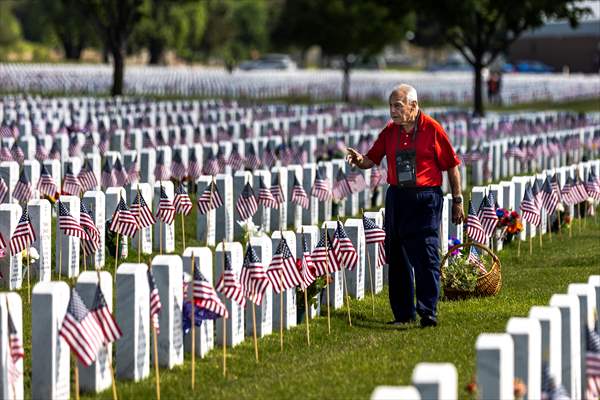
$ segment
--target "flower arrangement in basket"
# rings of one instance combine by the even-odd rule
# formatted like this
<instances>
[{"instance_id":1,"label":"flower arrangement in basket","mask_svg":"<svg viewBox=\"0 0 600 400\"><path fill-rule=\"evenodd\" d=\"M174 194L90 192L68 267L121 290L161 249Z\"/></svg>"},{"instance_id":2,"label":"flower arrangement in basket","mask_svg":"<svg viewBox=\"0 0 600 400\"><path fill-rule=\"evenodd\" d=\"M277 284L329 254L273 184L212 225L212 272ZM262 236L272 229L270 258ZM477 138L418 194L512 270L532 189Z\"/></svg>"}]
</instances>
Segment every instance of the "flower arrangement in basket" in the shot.
<instances>
[{"instance_id":1,"label":"flower arrangement in basket","mask_svg":"<svg viewBox=\"0 0 600 400\"><path fill-rule=\"evenodd\" d=\"M444 297L451 300L471 297L476 296L489 296L497 294L501 287L500 262L497 256L487 247L473 242L461 243L457 238L451 238L449 242L449 248L447 253L443 257L441 261L441 269L442 281L444 292Z\"/></svg>"},{"instance_id":2,"label":"flower arrangement in basket","mask_svg":"<svg viewBox=\"0 0 600 400\"><path fill-rule=\"evenodd\" d=\"M518 234L523 230L523 225L521 221L521 217L517 211L510 211L506 209L502 208L498 208L495 212L499 219L497 227L500 231L498 237L504 241L508 242L512 241L513 237Z\"/></svg>"}]
</instances>

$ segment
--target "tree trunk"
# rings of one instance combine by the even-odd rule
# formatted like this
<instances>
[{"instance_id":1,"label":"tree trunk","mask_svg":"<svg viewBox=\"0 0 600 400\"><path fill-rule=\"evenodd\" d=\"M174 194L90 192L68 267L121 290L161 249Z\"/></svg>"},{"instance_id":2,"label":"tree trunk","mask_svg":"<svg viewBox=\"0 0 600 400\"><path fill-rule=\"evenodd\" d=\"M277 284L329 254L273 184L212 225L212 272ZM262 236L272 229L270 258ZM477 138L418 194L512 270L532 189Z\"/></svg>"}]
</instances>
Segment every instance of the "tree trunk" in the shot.
<instances>
[{"instance_id":1,"label":"tree trunk","mask_svg":"<svg viewBox=\"0 0 600 400\"><path fill-rule=\"evenodd\" d=\"M68 41L63 41L63 47L65 54L65 58L68 60L78 60L81 58L81 54L83 49L83 45L80 43L75 43Z\"/></svg>"},{"instance_id":2,"label":"tree trunk","mask_svg":"<svg viewBox=\"0 0 600 400\"><path fill-rule=\"evenodd\" d=\"M474 90L473 97L474 95L473 116L481 117L485 115L482 93L483 88L482 83L482 71L483 65L479 56L473 66L474 68Z\"/></svg>"},{"instance_id":3,"label":"tree trunk","mask_svg":"<svg viewBox=\"0 0 600 400\"><path fill-rule=\"evenodd\" d=\"M111 49L113 58L113 84L111 94L113 96L123 95L124 66L125 68L124 57L124 53L123 46L116 46Z\"/></svg>"},{"instance_id":4,"label":"tree trunk","mask_svg":"<svg viewBox=\"0 0 600 400\"><path fill-rule=\"evenodd\" d=\"M156 41L150 40L148 47L149 55L149 64L152 65L157 65L161 63L162 63L163 59L164 47Z\"/></svg>"},{"instance_id":5,"label":"tree trunk","mask_svg":"<svg viewBox=\"0 0 600 400\"><path fill-rule=\"evenodd\" d=\"M350 89L350 76L351 64L347 57L348 56L344 57L343 75L342 90L342 99L345 103L350 101L350 97L349 93Z\"/></svg>"}]
</instances>

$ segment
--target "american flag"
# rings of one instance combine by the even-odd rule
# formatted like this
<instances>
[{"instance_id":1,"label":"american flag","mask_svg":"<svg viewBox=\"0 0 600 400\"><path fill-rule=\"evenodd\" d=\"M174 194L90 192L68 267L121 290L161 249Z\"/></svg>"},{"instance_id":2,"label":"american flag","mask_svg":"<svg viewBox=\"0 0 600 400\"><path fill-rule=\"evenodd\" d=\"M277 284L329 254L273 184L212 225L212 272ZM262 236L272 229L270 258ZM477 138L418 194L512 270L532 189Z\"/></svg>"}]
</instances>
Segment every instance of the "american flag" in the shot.
<instances>
[{"instance_id":1,"label":"american flag","mask_svg":"<svg viewBox=\"0 0 600 400\"><path fill-rule=\"evenodd\" d=\"M573 179L569 176L568 176L564 185L561 191L561 197L565 204L570 205L575 204L576 195L574 191L574 183Z\"/></svg>"},{"instance_id":2,"label":"american flag","mask_svg":"<svg viewBox=\"0 0 600 400\"><path fill-rule=\"evenodd\" d=\"M0 177L0 203L4 203L4 199L8 192L8 187L6 183L2 177Z\"/></svg>"},{"instance_id":3,"label":"american flag","mask_svg":"<svg viewBox=\"0 0 600 400\"><path fill-rule=\"evenodd\" d=\"M337 201L341 200L352 193L350 185L342 169L339 167L335 183L332 190L333 198Z\"/></svg>"},{"instance_id":4,"label":"american flag","mask_svg":"<svg viewBox=\"0 0 600 400\"><path fill-rule=\"evenodd\" d=\"M482 274L486 274L488 272L487 271L484 264L481 259L480 256L479 250L475 247L470 245L470 249L469 254L467 260L470 264L477 267L481 275Z\"/></svg>"},{"instance_id":5,"label":"american flag","mask_svg":"<svg viewBox=\"0 0 600 400\"><path fill-rule=\"evenodd\" d=\"M181 149L175 149L175 153L171 165L171 176L177 180L181 182L187 173L187 169L183 163L181 155Z\"/></svg>"},{"instance_id":6,"label":"american flag","mask_svg":"<svg viewBox=\"0 0 600 400\"><path fill-rule=\"evenodd\" d=\"M235 147L235 144L230 154L228 162L234 172L235 171L242 170L244 167L245 160L244 159L240 154L236 145Z\"/></svg>"},{"instance_id":7,"label":"american flag","mask_svg":"<svg viewBox=\"0 0 600 400\"><path fill-rule=\"evenodd\" d=\"M191 211L193 207L191 200L184 187L183 183L180 183L175 190L174 205L175 209L178 214L182 214L187 216Z\"/></svg>"},{"instance_id":8,"label":"american flag","mask_svg":"<svg viewBox=\"0 0 600 400\"><path fill-rule=\"evenodd\" d=\"M313 250L311 256L316 269L316 275L319 276L340 270L340 267L335 257L332 247L332 242L329 237L329 234L325 228L322 233L319 241Z\"/></svg>"},{"instance_id":9,"label":"american flag","mask_svg":"<svg viewBox=\"0 0 600 400\"><path fill-rule=\"evenodd\" d=\"M370 189L373 190L381 183L382 179L382 175L379 167L374 165L371 169L370 184Z\"/></svg>"},{"instance_id":10,"label":"american flag","mask_svg":"<svg viewBox=\"0 0 600 400\"><path fill-rule=\"evenodd\" d=\"M58 141L55 140L52 145L50 150L48 158L51 159L60 160L61 158L61 153L60 148L58 144Z\"/></svg>"},{"instance_id":11,"label":"american flag","mask_svg":"<svg viewBox=\"0 0 600 400\"><path fill-rule=\"evenodd\" d=\"M267 274L270 281L275 292L279 293L283 290L291 288L300 285L302 278L298 270L293 256L287 244L287 241L282 237L279 242L279 244L270 264Z\"/></svg>"},{"instance_id":12,"label":"american flag","mask_svg":"<svg viewBox=\"0 0 600 400\"><path fill-rule=\"evenodd\" d=\"M213 180L212 182L207 185L207 186L200 197L199 197L197 202L200 214L205 214L211 210L221 207L223 205L223 201L217 186Z\"/></svg>"},{"instance_id":13,"label":"american flag","mask_svg":"<svg viewBox=\"0 0 600 400\"><path fill-rule=\"evenodd\" d=\"M484 159L486 156L479 146L478 148L468 151L463 155L462 154L462 159L465 164L471 164Z\"/></svg>"},{"instance_id":14,"label":"american flag","mask_svg":"<svg viewBox=\"0 0 600 400\"><path fill-rule=\"evenodd\" d=\"M577 203L583 202L587 200L588 196L588 194L586 190L584 182L580 179L579 175L577 173L575 181L575 185L577 196Z\"/></svg>"},{"instance_id":15,"label":"american flag","mask_svg":"<svg viewBox=\"0 0 600 400\"><path fill-rule=\"evenodd\" d=\"M4 142L3 141L0 147L0 161L13 161L13 156L10 150Z\"/></svg>"},{"instance_id":16,"label":"american flag","mask_svg":"<svg viewBox=\"0 0 600 400\"><path fill-rule=\"evenodd\" d=\"M263 153L263 155L264 165L269 168L271 168L276 162L276 157L273 151L272 146L270 141L269 141Z\"/></svg>"},{"instance_id":17,"label":"american flag","mask_svg":"<svg viewBox=\"0 0 600 400\"><path fill-rule=\"evenodd\" d=\"M549 367L547 363L543 361L542 365L541 394L541 400L570 400L569 395L561 384L556 384L555 378L550 375Z\"/></svg>"},{"instance_id":18,"label":"american flag","mask_svg":"<svg viewBox=\"0 0 600 400\"><path fill-rule=\"evenodd\" d=\"M591 169L588 173L588 177L586 182L585 183L585 188L589 197L590 197L597 201L600 201L600 185L594 175Z\"/></svg>"},{"instance_id":19,"label":"american flag","mask_svg":"<svg viewBox=\"0 0 600 400\"><path fill-rule=\"evenodd\" d=\"M126 171L128 179L127 183L131 184L134 183L138 182L140 179L140 175L137 164L137 154L136 157L130 161L130 165L126 167Z\"/></svg>"},{"instance_id":20,"label":"american flag","mask_svg":"<svg viewBox=\"0 0 600 400\"><path fill-rule=\"evenodd\" d=\"M173 223L175 215L175 208L172 202L167 195L165 190L161 184L160 189L160 197L158 207L156 214L157 218L165 223L165 224L169 225Z\"/></svg>"},{"instance_id":21,"label":"american flag","mask_svg":"<svg viewBox=\"0 0 600 400\"><path fill-rule=\"evenodd\" d=\"M122 332L110 310L101 289L100 285L98 285L96 291L93 305L91 311L95 316L102 331L103 335L103 342L105 345L117 341L122 336Z\"/></svg>"},{"instance_id":22,"label":"american flag","mask_svg":"<svg viewBox=\"0 0 600 400\"><path fill-rule=\"evenodd\" d=\"M81 153L81 144L79 143L78 134L76 133L74 134L69 136L69 145L68 150L70 158L71 157L78 157Z\"/></svg>"},{"instance_id":23,"label":"american flag","mask_svg":"<svg viewBox=\"0 0 600 400\"><path fill-rule=\"evenodd\" d=\"M241 220L245 220L253 216L256 212L258 208L258 204L253 190L249 182L247 182L243 190L238 198L236 202L236 210L237 210Z\"/></svg>"},{"instance_id":24,"label":"american flag","mask_svg":"<svg viewBox=\"0 0 600 400\"><path fill-rule=\"evenodd\" d=\"M538 179L534 179L534 181L532 185L532 193L534 201L537 207L537 208L541 210L542 204L542 190L539 182Z\"/></svg>"},{"instance_id":25,"label":"american flag","mask_svg":"<svg viewBox=\"0 0 600 400\"><path fill-rule=\"evenodd\" d=\"M148 131L146 130L144 130L143 134L143 138L142 147L145 148L154 148L156 147Z\"/></svg>"},{"instance_id":26,"label":"american flag","mask_svg":"<svg viewBox=\"0 0 600 400\"><path fill-rule=\"evenodd\" d=\"M478 213L478 217L485 233L487 239L491 238L492 235L496 227L498 222L498 218L496 212L494 195L491 191L488 196L484 196L479 208Z\"/></svg>"},{"instance_id":27,"label":"american flag","mask_svg":"<svg viewBox=\"0 0 600 400\"><path fill-rule=\"evenodd\" d=\"M9 126L5 125L1 125L3 126L0 126L0 137L5 138L13 138L14 136L13 129Z\"/></svg>"},{"instance_id":28,"label":"american flag","mask_svg":"<svg viewBox=\"0 0 600 400\"><path fill-rule=\"evenodd\" d=\"M240 276L240 280L246 297L251 301L257 305L261 304L266 290L269 286L270 282L263 266L255 251L250 243L248 243L246 252Z\"/></svg>"},{"instance_id":29,"label":"american flag","mask_svg":"<svg viewBox=\"0 0 600 400\"><path fill-rule=\"evenodd\" d=\"M278 205L273 196L270 189L266 187L264 183L263 176L259 176L259 181L258 204L266 208L278 208Z\"/></svg>"},{"instance_id":30,"label":"american flag","mask_svg":"<svg viewBox=\"0 0 600 400\"><path fill-rule=\"evenodd\" d=\"M469 206L467 219L466 223L466 227L468 238L475 242L484 243L486 239L486 234L477 215L474 210L471 201L469 201Z\"/></svg>"},{"instance_id":31,"label":"american flag","mask_svg":"<svg viewBox=\"0 0 600 400\"><path fill-rule=\"evenodd\" d=\"M259 169L261 167L262 163L261 159L257 156L254 146L251 143L248 149L248 156L246 157L245 164L246 168L253 170Z\"/></svg>"},{"instance_id":32,"label":"american flag","mask_svg":"<svg viewBox=\"0 0 600 400\"><path fill-rule=\"evenodd\" d=\"M111 166L109 158L106 158L105 161L102 171L101 176L101 185L103 189L107 189L108 187L112 187L116 186L116 179L113 168Z\"/></svg>"},{"instance_id":33,"label":"american flag","mask_svg":"<svg viewBox=\"0 0 600 400\"><path fill-rule=\"evenodd\" d=\"M59 334L65 340L82 364L89 366L95 361L98 353L102 347L104 338L102 330L94 314L88 310L74 287L71 292L71 297L68 306Z\"/></svg>"},{"instance_id":34,"label":"american flag","mask_svg":"<svg viewBox=\"0 0 600 400\"><path fill-rule=\"evenodd\" d=\"M49 172L43 163L41 166L41 173L38 182L37 188L42 196L46 196L55 197L58 195L58 191L56 185L52 176Z\"/></svg>"},{"instance_id":35,"label":"american flag","mask_svg":"<svg viewBox=\"0 0 600 400\"><path fill-rule=\"evenodd\" d=\"M121 187L127 184L129 181L127 173L124 168L121 162L119 157L117 157L114 164L114 173L116 186L120 186Z\"/></svg>"},{"instance_id":36,"label":"american flag","mask_svg":"<svg viewBox=\"0 0 600 400\"><path fill-rule=\"evenodd\" d=\"M19 370L18 364L19 360L23 359L25 354L22 340L17 331L10 312L7 308L8 341L9 352L8 367L8 381L10 385L14 385L23 372Z\"/></svg>"},{"instance_id":37,"label":"american flag","mask_svg":"<svg viewBox=\"0 0 600 400\"><path fill-rule=\"evenodd\" d=\"M305 234L302 234L302 245L303 253L301 257L297 260L298 267L301 276L300 287L305 290L315 281L316 277L315 275L316 269L315 265L312 259L312 256L307 246Z\"/></svg>"},{"instance_id":38,"label":"american flag","mask_svg":"<svg viewBox=\"0 0 600 400\"><path fill-rule=\"evenodd\" d=\"M353 270L358 265L358 254L351 241L347 235L340 221L337 221L337 227L335 232L332 245L333 251L339 265L346 266L349 270Z\"/></svg>"},{"instance_id":39,"label":"american flag","mask_svg":"<svg viewBox=\"0 0 600 400\"><path fill-rule=\"evenodd\" d=\"M198 265L195 265L192 284L192 290L194 302L198 308L199 308L203 311L205 319L215 319L219 317L228 318L228 311L226 307L222 302L214 289L200 271Z\"/></svg>"},{"instance_id":40,"label":"american flag","mask_svg":"<svg viewBox=\"0 0 600 400\"><path fill-rule=\"evenodd\" d=\"M158 157L156 162L155 171L154 169L155 180L159 181L162 180L169 180L171 175L169 170L168 169L165 165L164 156L164 152L162 151L158 151Z\"/></svg>"},{"instance_id":41,"label":"american flag","mask_svg":"<svg viewBox=\"0 0 600 400\"><path fill-rule=\"evenodd\" d=\"M5 250L7 246L7 244L4 238L0 232L0 255L4 255L5 254ZM1 272L0 274L0 280L2 277Z\"/></svg>"},{"instance_id":42,"label":"american flag","mask_svg":"<svg viewBox=\"0 0 600 400\"><path fill-rule=\"evenodd\" d=\"M83 239L82 246L85 254L88 255L95 253L98 250L101 240L99 231L94 222L90 210L86 207L84 202L80 202L80 222L81 226L85 232L87 237Z\"/></svg>"},{"instance_id":43,"label":"american flag","mask_svg":"<svg viewBox=\"0 0 600 400\"><path fill-rule=\"evenodd\" d=\"M47 152L45 147L41 141L36 135L36 149L34 157L37 160L41 163L42 162L48 158L48 152Z\"/></svg>"},{"instance_id":44,"label":"american flag","mask_svg":"<svg viewBox=\"0 0 600 400\"><path fill-rule=\"evenodd\" d=\"M363 173L358 170L351 170L348 175L347 180L350 186L352 193L357 193L363 191L367 186Z\"/></svg>"},{"instance_id":45,"label":"american flag","mask_svg":"<svg viewBox=\"0 0 600 400\"><path fill-rule=\"evenodd\" d=\"M85 153L89 153L93 151L93 150L96 145L94 139L94 138L91 132L88 132L86 135L84 144L82 149Z\"/></svg>"},{"instance_id":46,"label":"american flag","mask_svg":"<svg viewBox=\"0 0 600 400\"><path fill-rule=\"evenodd\" d=\"M309 200L307 195L303 187L299 182L296 176L294 174L294 181L292 189L291 202L305 209L309 209Z\"/></svg>"},{"instance_id":47,"label":"american flag","mask_svg":"<svg viewBox=\"0 0 600 400\"><path fill-rule=\"evenodd\" d=\"M70 165L68 165L65 172L63 179L62 189L61 193L64 195L73 195L79 197L81 190L81 186L79 181L77 177L73 174L72 169Z\"/></svg>"},{"instance_id":48,"label":"american flag","mask_svg":"<svg viewBox=\"0 0 600 400\"><path fill-rule=\"evenodd\" d=\"M537 226L541 223L540 211L533 198L531 187L527 182L523 199L520 204L520 208L522 212L522 219L536 226Z\"/></svg>"},{"instance_id":49,"label":"american flag","mask_svg":"<svg viewBox=\"0 0 600 400\"><path fill-rule=\"evenodd\" d=\"M556 173L552 176L551 180L551 184L553 192L554 191L559 202L562 201L561 195L560 184L559 178Z\"/></svg>"},{"instance_id":50,"label":"american flag","mask_svg":"<svg viewBox=\"0 0 600 400\"><path fill-rule=\"evenodd\" d=\"M109 147L109 138L107 133L103 133L100 138L100 141L98 145L98 149L100 153L102 156L108 151Z\"/></svg>"},{"instance_id":51,"label":"american flag","mask_svg":"<svg viewBox=\"0 0 600 400\"><path fill-rule=\"evenodd\" d=\"M19 179L14 189L13 193L13 197L21 203L27 203L33 196L33 190L30 182L25 173L24 168L21 172Z\"/></svg>"},{"instance_id":52,"label":"american flag","mask_svg":"<svg viewBox=\"0 0 600 400\"><path fill-rule=\"evenodd\" d=\"M201 168L198 162L195 150L193 147L190 151L189 156L188 164L187 173L188 178L193 182L197 180L201 175Z\"/></svg>"},{"instance_id":53,"label":"american flag","mask_svg":"<svg viewBox=\"0 0 600 400\"><path fill-rule=\"evenodd\" d=\"M205 175L209 175L213 176L218 174L220 169L219 170L219 165L218 161L215 156L213 150L211 149L209 154L205 162L204 163L203 168L202 170Z\"/></svg>"},{"instance_id":54,"label":"american flag","mask_svg":"<svg viewBox=\"0 0 600 400\"><path fill-rule=\"evenodd\" d=\"M24 152L23 151L17 143L15 140L11 148L11 153L13 157L13 159L19 163L20 164L22 164L25 158Z\"/></svg>"},{"instance_id":55,"label":"american flag","mask_svg":"<svg viewBox=\"0 0 600 400\"><path fill-rule=\"evenodd\" d=\"M138 229L138 225L134 215L132 213L128 208L124 200L121 197L114 213L109 227L109 230L120 234L126 236L131 237L135 234Z\"/></svg>"},{"instance_id":56,"label":"american flag","mask_svg":"<svg viewBox=\"0 0 600 400\"><path fill-rule=\"evenodd\" d=\"M231 261L228 253L224 252L223 253L225 259L223 272L216 286L216 290L221 293L227 298L238 303L241 307L245 306L246 300L244 296L244 289L232 268Z\"/></svg>"},{"instance_id":57,"label":"american flag","mask_svg":"<svg viewBox=\"0 0 600 400\"><path fill-rule=\"evenodd\" d=\"M386 260L385 249L384 244L386 235L384 230L376 225L374 220L370 218L363 216L363 224L366 244L374 244L377 246L378 252L376 267L382 266L386 264Z\"/></svg>"},{"instance_id":58,"label":"american flag","mask_svg":"<svg viewBox=\"0 0 600 400\"><path fill-rule=\"evenodd\" d=\"M36 239L36 235L30 218L28 212L27 208L25 207L22 214L20 219L10 239L10 250L12 257L30 246Z\"/></svg>"},{"instance_id":59,"label":"american flag","mask_svg":"<svg viewBox=\"0 0 600 400\"><path fill-rule=\"evenodd\" d=\"M504 155L507 158L511 157L515 157L520 159L524 157L525 155L524 153L519 146L515 143L510 143L512 144L509 144L508 148Z\"/></svg>"},{"instance_id":60,"label":"american flag","mask_svg":"<svg viewBox=\"0 0 600 400\"><path fill-rule=\"evenodd\" d=\"M83 191L94 190L98 185L97 178L92 168L91 162L87 158L84 164L78 175L78 179Z\"/></svg>"},{"instance_id":61,"label":"american flag","mask_svg":"<svg viewBox=\"0 0 600 400\"><path fill-rule=\"evenodd\" d=\"M587 335L586 369L587 382L586 399L600 399L600 337L598 333L588 328Z\"/></svg>"},{"instance_id":62,"label":"american flag","mask_svg":"<svg viewBox=\"0 0 600 400\"><path fill-rule=\"evenodd\" d=\"M217 160L219 167L219 171L224 171L225 168L228 164L229 166L227 158L225 156L223 148L219 146L217 153Z\"/></svg>"},{"instance_id":63,"label":"american flag","mask_svg":"<svg viewBox=\"0 0 600 400\"><path fill-rule=\"evenodd\" d=\"M80 224L69 212L62 202L58 200L58 206L59 210L58 221L59 228L63 233L65 235L70 236L77 237L81 239L88 239L87 235Z\"/></svg>"},{"instance_id":64,"label":"american flag","mask_svg":"<svg viewBox=\"0 0 600 400\"><path fill-rule=\"evenodd\" d=\"M152 273L151 268L148 268L147 273L147 277L149 288L149 294L150 318L158 336L160 332L159 314L162 306L160 299L159 293L154 277Z\"/></svg>"},{"instance_id":65,"label":"american flag","mask_svg":"<svg viewBox=\"0 0 600 400\"><path fill-rule=\"evenodd\" d=\"M284 203L285 201L284 195L279 180L279 175L280 174L277 173L273 174L272 179L270 190L277 205L275 208L278 208L279 205Z\"/></svg>"},{"instance_id":66,"label":"american flag","mask_svg":"<svg viewBox=\"0 0 600 400\"><path fill-rule=\"evenodd\" d=\"M546 209L548 215L553 214L557 206L559 201L555 191L552 188L549 177L547 177L543 185L542 190L542 205L544 209Z\"/></svg>"},{"instance_id":67,"label":"american flag","mask_svg":"<svg viewBox=\"0 0 600 400\"><path fill-rule=\"evenodd\" d=\"M138 189L136 196L130 207L130 211L135 218L137 225L140 229L146 228L155 224L156 220L151 211L147 203L146 203L140 190Z\"/></svg>"}]
</instances>

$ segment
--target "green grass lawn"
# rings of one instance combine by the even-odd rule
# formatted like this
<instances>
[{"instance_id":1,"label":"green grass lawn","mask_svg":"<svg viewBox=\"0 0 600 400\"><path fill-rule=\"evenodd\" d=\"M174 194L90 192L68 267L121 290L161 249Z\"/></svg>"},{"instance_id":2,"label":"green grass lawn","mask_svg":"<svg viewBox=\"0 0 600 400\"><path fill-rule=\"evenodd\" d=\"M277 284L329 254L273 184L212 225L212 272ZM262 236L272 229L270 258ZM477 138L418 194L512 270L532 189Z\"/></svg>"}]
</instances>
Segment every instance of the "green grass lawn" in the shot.
<instances>
[{"instance_id":1,"label":"green grass lawn","mask_svg":"<svg viewBox=\"0 0 600 400\"><path fill-rule=\"evenodd\" d=\"M332 312L332 333L328 336L325 316L311 321L311 348L306 346L305 325L284 332L285 349L280 353L278 333L259 340L260 364L255 364L252 340L248 338L240 345L228 351L228 377L222 378L222 350L216 347L205 359L196 359L196 390L190 391L190 359L187 353L184 366L170 370L161 370L162 399L189 398L322 398L367 398L376 385L409 385L413 368L419 362L453 362L459 371L459 390L465 395L464 388L475 372L475 340L481 332L502 332L510 316L526 316L531 306L547 304L552 294L565 291L569 283L586 281L589 275L600 273L600 225L590 218L580 232L576 221L573 227L573 237L553 235L551 242L545 235L543 249L539 249L539 240L534 240L534 253L529 257L527 242L522 242L522 257L517 257L516 243L510 244L499 254L502 264L503 289L498 296L452 302L442 301L439 305L439 324L437 328L420 329L417 324L400 328L384 325L392 318L387 299L387 289L375 297L375 316L372 315L371 298L369 294L362 300L351 300L353 326L349 328L345 308ZM119 398L155 398L154 375L153 371L150 377L138 383L118 381ZM25 342L26 350L25 394L30 397L30 314L28 306L24 303ZM191 225L186 227L187 245L196 245L191 218L187 218ZM96 397L111 399L110 390ZM138 256L131 251L127 261L135 261ZM112 270L114 259L108 257L108 270ZM178 230L178 251L182 247ZM27 293L21 290L24 300Z\"/></svg>"}]
</instances>

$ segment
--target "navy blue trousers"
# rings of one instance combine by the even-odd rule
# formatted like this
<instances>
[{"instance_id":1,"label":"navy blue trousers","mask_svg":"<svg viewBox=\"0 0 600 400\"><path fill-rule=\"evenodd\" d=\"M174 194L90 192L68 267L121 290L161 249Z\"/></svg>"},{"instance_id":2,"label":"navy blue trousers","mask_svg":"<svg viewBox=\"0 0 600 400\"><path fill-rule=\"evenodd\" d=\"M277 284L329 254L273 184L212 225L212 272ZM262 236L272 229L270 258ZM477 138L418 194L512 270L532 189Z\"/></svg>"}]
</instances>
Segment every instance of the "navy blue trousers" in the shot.
<instances>
[{"instance_id":1,"label":"navy blue trousers","mask_svg":"<svg viewBox=\"0 0 600 400\"><path fill-rule=\"evenodd\" d=\"M387 191L385 206L385 217L386 237L385 246L389 269L389 300L396 321L415 319L417 314L435 319L440 286L439 230L443 203L443 193L439 187L406 189L390 186Z\"/></svg>"}]
</instances>

